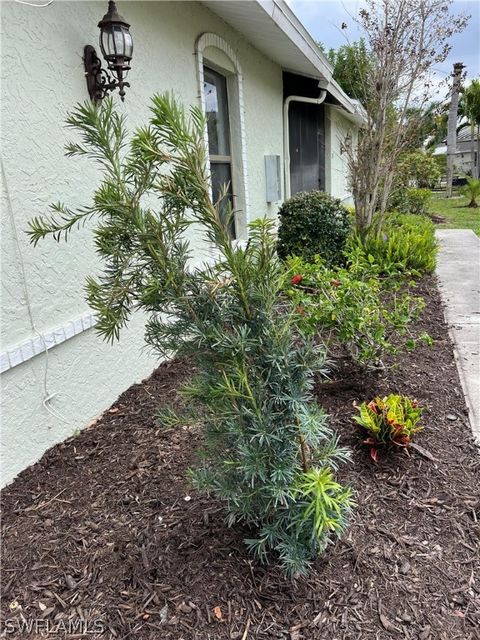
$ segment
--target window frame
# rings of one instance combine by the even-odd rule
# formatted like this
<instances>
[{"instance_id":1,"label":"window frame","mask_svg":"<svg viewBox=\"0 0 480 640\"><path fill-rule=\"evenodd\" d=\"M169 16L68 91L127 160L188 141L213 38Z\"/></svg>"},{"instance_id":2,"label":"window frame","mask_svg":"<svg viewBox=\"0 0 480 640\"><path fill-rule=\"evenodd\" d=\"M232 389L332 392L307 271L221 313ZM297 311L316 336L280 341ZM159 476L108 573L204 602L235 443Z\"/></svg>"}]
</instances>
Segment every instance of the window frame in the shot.
<instances>
[{"instance_id":1,"label":"window frame","mask_svg":"<svg viewBox=\"0 0 480 640\"><path fill-rule=\"evenodd\" d=\"M230 94L229 89L228 76L223 73L212 66L208 61L204 61L203 66L204 82L203 89L205 95L205 85L207 82L206 76L210 74L221 79L225 89L225 99L226 113L222 116L227 125L226 131L228 139L228 147L230 151L230 155L214 154L210 153L210 139L209 142L208 154L210 169L215 165L228 165L230 178L227 193L226 201L230 201L233 213L233 217L230 229L234 240L238 236L236 223L237 199L235 191L235 186L234 173L236 168L234 165L234 157L232 141L230 106ZM216 190L220 193L220 187L226 183L219 183ZM211 170L212 190L213 190L212 170ZM207 138L208 136L208 126L207 128Z\"/></svg>"},{"instance_id":2,"label":"window frame","mask_svg":"<svg viewBox=\"0 0 480 640\"><path fill-rule=\"evenodd\" d=\"M195 44L198 94L199 102L203 112L206 113L206 108L204 90L204 66L218 73L226 78L229 106L230 142L232 182L235 186L233 205L235 212L235 223L237 240L242 241L248 238L248 225L250 221L250 207L247 188L248 180L244 108L243 75L242 70L236 54L227 42L219 35L209 32L204 32L198 37ZM207 127L204 137L208 161L210 166L210 159ZM217 55L213 55L216 48L224 57L225 63L221 62ZM212 161L224 159L212 157Z\"/></svg>"}]
</instances>

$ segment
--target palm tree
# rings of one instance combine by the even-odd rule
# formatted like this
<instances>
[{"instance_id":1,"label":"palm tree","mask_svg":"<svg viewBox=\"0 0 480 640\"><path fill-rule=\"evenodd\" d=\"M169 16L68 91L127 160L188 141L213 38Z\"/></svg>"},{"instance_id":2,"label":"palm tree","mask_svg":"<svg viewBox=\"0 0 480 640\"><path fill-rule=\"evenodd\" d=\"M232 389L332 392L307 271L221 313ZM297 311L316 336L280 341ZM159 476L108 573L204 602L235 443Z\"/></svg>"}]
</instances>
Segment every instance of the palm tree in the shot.
<instances>
[{"instance_id":1,"label":"palm tree","mask_svg":"<svg viewBox=\"0 0 480 640\"><path fill-rule=\"evenodd\" d=\"M461 89L462 73L465 66L460 62L453 64L453 79L448 116L447 131L447 173L446 196L449 199L452 195L452 189L454 166L454 158L456 151L456 132L458 113L459 94Z\"/></svg>"},{"instance_id":2,"label":"palm tree","mask_svg":"<svg viewBox=\"0 0 480 640\"><path fill-rule=\"evenodd\" d=\"M478 179L467 177L467 183L461 190L463 195L470 198L470 203L466 206L473 208L478 208L478 204L476 200L480 195L480 179Z\"/></svg>"},{"instance_id":3,"label":"palm tree","mask_svg":"<svg viewBox=\"0 0 480 640\"><path fill-rule=\"evenodd\" d=\"M463 92L461 97L458 111L459 115L465 117L468 122L461 127L460 130L466 126L470 126L471 147L471 173L473 178L479 178L479 166L478 168L480 152L479 132L480 122L480 79L474 79L468 87ZM477 132L477 160L475 163L475 129Z\"/></svg>"}]
</instances>

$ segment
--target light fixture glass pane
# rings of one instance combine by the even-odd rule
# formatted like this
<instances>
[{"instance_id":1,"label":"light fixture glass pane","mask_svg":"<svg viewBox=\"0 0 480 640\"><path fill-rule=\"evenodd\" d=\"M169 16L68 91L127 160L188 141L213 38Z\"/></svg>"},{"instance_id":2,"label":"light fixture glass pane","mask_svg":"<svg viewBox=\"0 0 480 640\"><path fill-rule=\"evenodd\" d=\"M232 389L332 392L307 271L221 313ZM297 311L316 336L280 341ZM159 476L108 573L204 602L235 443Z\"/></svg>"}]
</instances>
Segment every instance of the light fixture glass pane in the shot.
<instances>
[{"instance_id":1,"label":"light fixture glass pane","mask_svg":"<svg viewBox=\"0 0 480 640\"><path fill-rule=\"evenodd\" d=\"M219 155L230 156L230 142L229 117L226 78L220 74L204 66L204 91L206 110L209 147L209 151L210 155Z\"/></svg>"},{"instance_id":2,"label":"light fixture glass pane","mask_svg":"<svg viewBox=\"0 0 480 640\"><path fill-rule=\"evenodd\" d=\"M126 57L131 58L133 53L133 40L131 35L128 29L124 29L125 56Z\"/></svg>"},{"instance_id":3,"label":"light fixture glass pane","mask_svg":"<svg viewBox=\"0 0 480 640\"><path fill-rule=\"evenodd\" d=\"M100 38L99 36L100 46L101 50L104 57L109 54L108 53L108 34L102 29L100 32Z\"/></svg>"},{"instance_id":4,"label":"light fixture glass pane","mask_svg":"<svg viewBox=\"0 0 480 640\"><path fill-rule=\"evenodd\" d=\"M115 26L113 31L115 52L117 56L124 56L124 42L123 31L121 26Z\"/></svg>"},{"instance_id":5,"label":"light fixture glass pane","mask_svg":"<svg viewBox=\"0 0 480 640\"><path fill-rule=\"evenodd\" d=\"M101 45L104 56L107 57L111 56L115 54L113 43L112 33L109 28L108 30L101 30Z\"/></svg>"}]
</instances>

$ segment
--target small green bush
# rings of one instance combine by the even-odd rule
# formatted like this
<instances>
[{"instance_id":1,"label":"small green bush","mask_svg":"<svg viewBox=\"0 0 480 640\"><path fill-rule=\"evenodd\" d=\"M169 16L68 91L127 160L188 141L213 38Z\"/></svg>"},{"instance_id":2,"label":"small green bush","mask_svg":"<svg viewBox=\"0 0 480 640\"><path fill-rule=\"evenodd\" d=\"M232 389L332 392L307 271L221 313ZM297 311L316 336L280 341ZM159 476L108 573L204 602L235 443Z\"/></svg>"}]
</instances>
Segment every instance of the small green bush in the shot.
<instances>
[{"instance_id":1,"label":"small green bush","mask_svg":"<svg viewBox=\"0 0 480 640\"><path fill-rule=\"evenodd\" d=\"M419 424L423 409L418 406L418 402L407 397L395 394L391 394L383 398L377 397L368 403L364 402L357 408L359 415L353 416L353 420L359 424L369 434L364 443L371 447L370 454L373 460L377 460L379 446L395 445L406 448L410 446L414 434L423 429Z\"/></svg>"},{"instance_id":2,"label":"small green bush","mask_svg":"<svg viewBox=\"0 0 480 640\"><path fill-rule=\"evenodd\" d=\"M429 206L432 196L430 189L407 187L402 187L395 192L390 200L391 207L400 213L408 214L425 215L428 213Z\"/></svg>"},{"instance_id":3,"label":"small green bush","mask_svg":"<svg viewBox=\"0 0 480 640\"><path fill-rule=\"evenodd\" d=\"M317 254L328 264L336 264L342 261L342 255L351 227L351 217L347 209L342 205L341 201L323 192L316 191L298 193L283 204L279 212L280 222L278 234L278 254L283 259L294 255L302 257L305 261L313 261Z\"/></svg>"},{"instance_id":4,"label":"small green bush","mask_svg":"<svg viewBox=\"0 0 480 640\"><path fill-rule=\"evenodd\" d=\"M478 208L477 198L480 198L480 179L476 179L469 177L467 179L467 184L462 187L460 191L466 197L471 200L467 206L471 208Z\"/></svg>"},{"instance_id":5,"label":"small green bush","mask_svg":"<svg viewBox=\"0 0 480 640\"><path fill-rule=\"evenodd\" d=\"M382 365L382 359L386 353L395 353L413 342L408 330L408 324L424 307L423 300L398 291L391 287L384 289L385 281L379 277L376 269L365 268L358 263L347 268L339 267L329 267L318 258L315 263L308 263L297 257L289 259L288 264L292 274L287 293L296 308L296 322L301 332L319 335L330 356L335 356L338 347L342 347L353 360L366 367L375 368Z\"/></svg>"},{"instance_id":6,"label":"small green bush","mask_svg":"<svg viewBox=\"0 0 480 640\"><path fill-rule=\"evenodd\" d=\"M380 275L391 275L395 273L409 273L413 275L419 275L433 272L436 264L436 256L438 248L432 221L424 216L400 214L389 214L380 232L372 227L363 238L356 234L351 236L347 250L348 260L353 263L367 265L376 265Z\"/></svg>"},{"instance_id":7,"label":"small green bush","mask_svg":"<svg viewBox=\"0 0 480 640\"><path fill-rule=\"evenodd\" d=\"M431 155L422 151L415 151L405 154L399 162L397 174L397 183L406 186L414 186L420 188L433 188L437 183L441 175L441 170L435 158Z\"/></svg>"},{"instance_id":8,"label":"small green bush","mask_svg":"<svg viewBox=\"0 0 480 640\"><path fill-rule=\"evenodd\" d=\"M444 154L440 154L438 155L432 156L433 160L434 160L439 171L439 181L442 177L446 176L447 166L447 157L445 152Z\"/></svg>"}]
</instances>

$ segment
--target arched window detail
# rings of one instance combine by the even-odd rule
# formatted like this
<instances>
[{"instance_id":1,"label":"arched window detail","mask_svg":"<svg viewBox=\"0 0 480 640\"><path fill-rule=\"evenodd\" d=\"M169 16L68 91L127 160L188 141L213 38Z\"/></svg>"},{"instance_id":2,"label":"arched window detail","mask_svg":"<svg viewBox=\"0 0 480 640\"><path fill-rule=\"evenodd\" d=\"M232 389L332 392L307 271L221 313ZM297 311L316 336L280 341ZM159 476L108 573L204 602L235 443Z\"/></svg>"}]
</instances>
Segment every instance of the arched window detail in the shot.
<instances>
[{"instance_id":1,"label":"arched window detail","mask_svg":"<svg viewBox=\"0 0 480 640\"><path fill-rule=\"evenodd\" d=\"M233 206L236 212L235 218L236 236L240 240L247 238L247 227L249 220L249 206L247 188L247 166L244 115L243 76L240 64L234 51L223 38L213 33L204 33L196 40L195 47L199 99L203 113L208 113L208 108L218 110L218 122L210 123L205 132L205 143L209 153L212 188L214 195L218 190L218 183L226 178L231 181L231 186ZM224 143L219 145L217 135L221 136ZM210 98L205 94L208 85ZM209 129L212 137L209 141ZM227 95L222 95L224 88Z\"/></svg>"}]
</instances>

